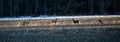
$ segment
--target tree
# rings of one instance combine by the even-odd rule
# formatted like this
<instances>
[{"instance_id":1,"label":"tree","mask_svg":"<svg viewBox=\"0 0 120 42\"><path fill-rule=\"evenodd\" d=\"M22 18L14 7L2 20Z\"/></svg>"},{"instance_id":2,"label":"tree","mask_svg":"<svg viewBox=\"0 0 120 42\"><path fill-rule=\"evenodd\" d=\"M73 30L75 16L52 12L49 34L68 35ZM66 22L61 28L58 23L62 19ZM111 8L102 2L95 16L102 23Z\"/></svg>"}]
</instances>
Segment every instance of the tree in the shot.
<instances>
[{"instance_id":1,"label":"tree","mask_svg":"<svg viewBox=\"0 0 120 42\"><path fill-rule=\"evenodd\" d=\"M1 7L0 10L1 8L0 12L1 10L0 15L3 16L3 0L1 0L0 2L1 6L0 4Z\"/></svg>"}]
</instances>

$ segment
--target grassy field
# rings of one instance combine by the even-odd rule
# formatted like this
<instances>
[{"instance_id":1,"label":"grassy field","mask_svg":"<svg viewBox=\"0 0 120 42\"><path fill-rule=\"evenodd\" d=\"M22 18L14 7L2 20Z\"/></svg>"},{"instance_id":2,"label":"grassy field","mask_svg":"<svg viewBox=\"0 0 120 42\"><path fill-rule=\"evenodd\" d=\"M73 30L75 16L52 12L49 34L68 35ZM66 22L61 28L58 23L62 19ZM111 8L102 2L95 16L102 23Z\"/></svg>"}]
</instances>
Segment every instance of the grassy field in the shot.
<instances>
[{"instance_id":1,"label":"grassy field","mask_svg":"<svg viewBox=\"0 0 120 42\"><path fill-rule=\"evenodd\" d=\"M83 28L80 26L59 26L61 27L57 26L59 27L55 26L57 27L36 27L32 28L34 27L29 28L31 27L17 28L0 28L0 42L120 42L120 29L119 25L118 27L110 27L106 28L106 27L97 28L91 27L93 28Z\"/></svg>"}]
</instances>

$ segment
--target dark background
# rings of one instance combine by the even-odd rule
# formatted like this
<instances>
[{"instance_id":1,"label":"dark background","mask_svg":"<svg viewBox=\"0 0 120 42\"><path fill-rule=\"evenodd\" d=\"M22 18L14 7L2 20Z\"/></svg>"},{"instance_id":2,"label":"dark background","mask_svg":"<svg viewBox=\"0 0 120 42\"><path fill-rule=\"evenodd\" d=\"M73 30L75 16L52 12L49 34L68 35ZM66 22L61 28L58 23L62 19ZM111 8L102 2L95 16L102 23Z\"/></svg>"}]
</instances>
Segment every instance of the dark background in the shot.
<instances>
[{"instance_id":1,"label":"dark background","mask_svg":"<svg viewBox=\"0 0 120 42\"><path fill-rule=\"evenodd\" d=\"M53 15L58 16L74 16L78 15L76 16L87 15L119 15L120 13L120 7L119 9L120 5L120 0L0 0L0 17L12 17L27 16L32 16L34 17L42 15L53 16Z\"/></svg>"}]
</instances>

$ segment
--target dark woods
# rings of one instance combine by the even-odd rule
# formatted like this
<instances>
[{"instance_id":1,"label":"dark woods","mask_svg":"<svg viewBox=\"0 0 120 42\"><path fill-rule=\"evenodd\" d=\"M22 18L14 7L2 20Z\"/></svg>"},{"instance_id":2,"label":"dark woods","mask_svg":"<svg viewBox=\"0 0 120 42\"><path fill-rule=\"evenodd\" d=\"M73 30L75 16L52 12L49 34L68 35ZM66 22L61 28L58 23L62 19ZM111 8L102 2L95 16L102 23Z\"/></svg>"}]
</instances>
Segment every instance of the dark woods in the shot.
<instances>
[{"instance_id":1,"label":"dark woods","mask_svg":"<svg viewBox=\"0 0 120 42\"><path fill-rule=\"evenodd\" d=\"M58 16L67 16L82 15L112 15L110 14L115 15L115 14L118 15L120 14L120 7L119 9L120 5L120 0L0 0L0 17L8 17L8 16L12 17L27 16L32 16L34 17L42 15L53 16L53 15Z\"/></svg>"}]
</instances>

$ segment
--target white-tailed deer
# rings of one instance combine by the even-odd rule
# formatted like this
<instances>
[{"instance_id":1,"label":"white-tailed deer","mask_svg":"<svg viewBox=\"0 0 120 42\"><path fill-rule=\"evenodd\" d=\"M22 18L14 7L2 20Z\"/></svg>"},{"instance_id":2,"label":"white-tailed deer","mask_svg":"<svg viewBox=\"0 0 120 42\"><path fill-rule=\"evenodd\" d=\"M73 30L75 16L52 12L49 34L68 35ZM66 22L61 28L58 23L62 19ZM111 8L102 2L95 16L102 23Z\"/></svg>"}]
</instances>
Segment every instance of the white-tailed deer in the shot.
<instances>
[{"instance_id":1,"label":"white-tailed deer","mask_svg":"<svg viewBox=\"0 0 120 42\"><path fill-rule=\"evenodd\" d=\"M72 19L73 23L75 24L79 24L79 20Z\"/></svg>"}]
</instances>

